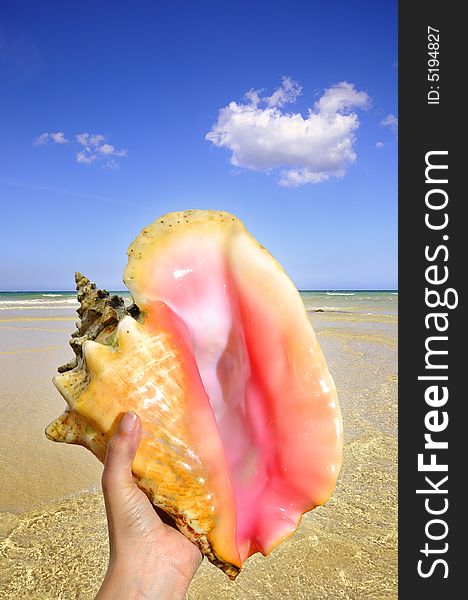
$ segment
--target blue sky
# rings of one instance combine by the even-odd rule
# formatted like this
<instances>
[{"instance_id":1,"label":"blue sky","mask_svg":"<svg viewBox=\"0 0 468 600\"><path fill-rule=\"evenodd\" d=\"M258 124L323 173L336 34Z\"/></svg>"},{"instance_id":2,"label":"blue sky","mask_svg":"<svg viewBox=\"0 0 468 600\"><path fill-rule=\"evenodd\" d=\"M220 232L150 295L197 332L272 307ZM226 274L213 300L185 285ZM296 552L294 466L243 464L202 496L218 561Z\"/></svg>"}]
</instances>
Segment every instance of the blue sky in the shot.
<instances>
[{"instance_id":1,"label":"blue sky","mask_svg":"<svg viewBox=\"0 0 468 600\"><path fill-rule=\"evenodd\" d=\"M226 209L242 219L249 230L280 261L299 289L397 288L397 2L306 2L138 1L5 1L0 9L0 116L1 290L73 290L73 272L78 269L108 289L121 289L127 246L143 227L167 211L191 208Z\"/></svg>"}]
</instances>

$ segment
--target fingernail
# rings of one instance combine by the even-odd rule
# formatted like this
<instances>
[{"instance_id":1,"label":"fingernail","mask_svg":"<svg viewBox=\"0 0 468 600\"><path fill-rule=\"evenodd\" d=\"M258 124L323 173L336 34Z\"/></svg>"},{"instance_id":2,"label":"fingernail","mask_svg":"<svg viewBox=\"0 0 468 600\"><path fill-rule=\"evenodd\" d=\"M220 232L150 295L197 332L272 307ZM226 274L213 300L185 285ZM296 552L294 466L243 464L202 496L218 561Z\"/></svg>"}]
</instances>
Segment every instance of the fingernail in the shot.
<instances>
[{"instance_id":1,"label":"fingernail","mask_svg":"<svg viewBox=\"0 0 468 600\"><path fill-rule=\"evenodd\" d=\"M136 414L132 412L127 412L123 417L121 420L120 425L120 429L126 433L130 433L134 428L136 424Z\"/></svg>"}]
</instances>

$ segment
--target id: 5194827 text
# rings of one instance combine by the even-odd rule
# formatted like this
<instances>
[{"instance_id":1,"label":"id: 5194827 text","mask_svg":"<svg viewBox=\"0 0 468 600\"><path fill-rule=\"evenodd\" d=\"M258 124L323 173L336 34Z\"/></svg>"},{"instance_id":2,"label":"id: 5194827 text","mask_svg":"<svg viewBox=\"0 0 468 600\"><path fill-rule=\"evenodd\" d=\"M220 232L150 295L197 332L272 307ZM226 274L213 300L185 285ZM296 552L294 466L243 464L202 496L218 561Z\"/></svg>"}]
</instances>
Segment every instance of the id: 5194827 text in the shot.
<instances>
[{"instance_id":1,"label":"id: 5194827 text","mask_svg":"<svg viewBox=\"0 0 468 600\"><path fill-rule=\"evenodd\" d=\"M433 105L438 105L440 100L439 82L440 78L439 59L439 30L428 25L427 32L427 53L428 57L427 62L427 77L429 84L429 88L427 96L427 103Z\"/></svg>"}]
</instances>

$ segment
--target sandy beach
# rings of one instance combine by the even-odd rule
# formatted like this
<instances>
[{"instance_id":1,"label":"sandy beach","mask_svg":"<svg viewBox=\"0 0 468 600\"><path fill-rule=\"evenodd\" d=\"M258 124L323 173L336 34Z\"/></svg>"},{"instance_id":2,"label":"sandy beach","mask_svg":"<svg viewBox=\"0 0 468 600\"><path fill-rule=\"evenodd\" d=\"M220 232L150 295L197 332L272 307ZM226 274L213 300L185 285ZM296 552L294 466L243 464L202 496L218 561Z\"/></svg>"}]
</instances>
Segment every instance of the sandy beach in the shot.
<instances>
[{"instance_id":1,"label":"sandy beach","mask_svg":"<svg viewBox=\"0 0 468 600\"><path fill-rule=\"evenodd\" d=\"M305 296L304 300L338 390L343 415L345 436L344 463L335 494L326 505L305 515L297 532L266 558L257 555L248 560L236 582L230 582L224 574L204 560L189 589L188 600L315 599L388 600L397 598L397 321L396 295L363 301L356 295ZM2 421L0 448L0 598L4 600L93 599L100 585L107 563L107 530L100 486L101 464L84 448L52 443L45 438L44 427L64 409L65 403L51 382L58 366L71 358L68 340L76 320L74 300L50 300L30 304L0 304L0 413Z\"/></svg>"}]
</instances>

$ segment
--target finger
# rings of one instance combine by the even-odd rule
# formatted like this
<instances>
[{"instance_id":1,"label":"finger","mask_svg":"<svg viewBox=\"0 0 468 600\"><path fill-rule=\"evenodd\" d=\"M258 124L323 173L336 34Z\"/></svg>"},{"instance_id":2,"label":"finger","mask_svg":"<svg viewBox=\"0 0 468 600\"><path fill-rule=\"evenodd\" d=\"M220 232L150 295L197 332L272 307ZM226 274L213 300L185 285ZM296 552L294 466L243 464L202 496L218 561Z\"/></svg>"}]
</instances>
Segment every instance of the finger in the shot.
<instances>
[{"instance_id":1,"label":"finger","mask_svg":"<svg viewBox=\"0 0 468 600\"><path fill-rule=\"evenodd\" d=\"M134 485L132 470L132 465L141 437L141 422L138 416L132 412L127 412L122 418L116 431L108 444L102 480L102 485L105 498L109 504L115 504L124 501L129 488Z\"/></svg>"}]
</instances>

